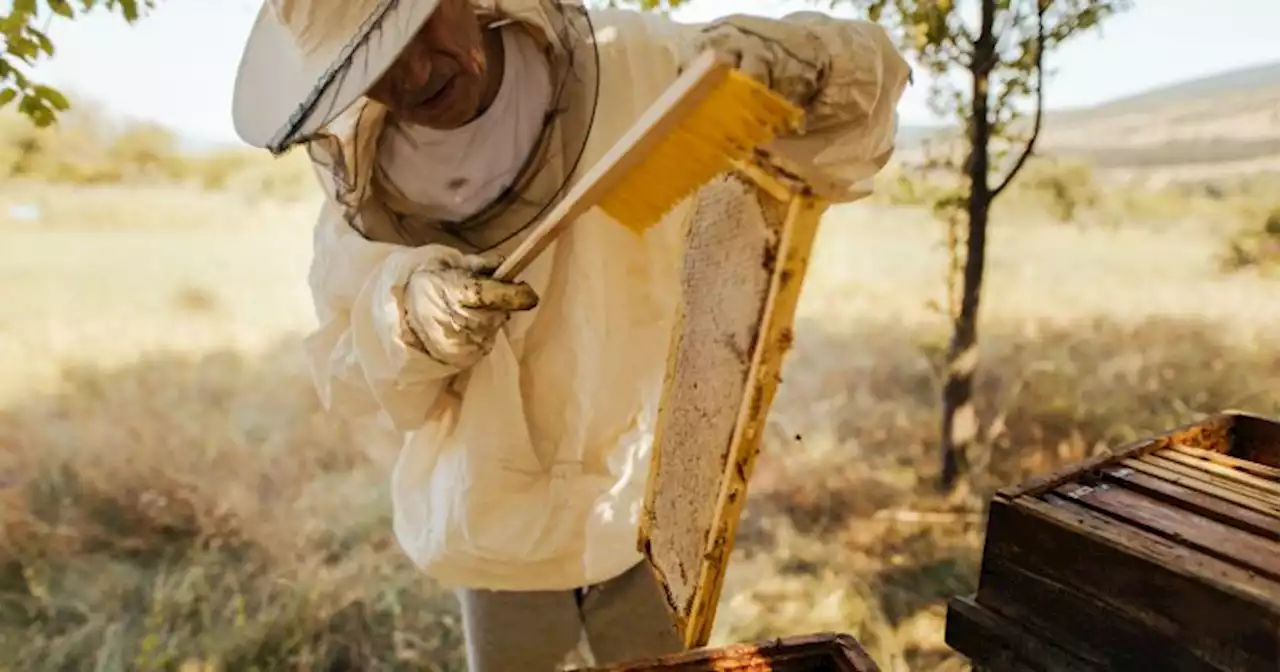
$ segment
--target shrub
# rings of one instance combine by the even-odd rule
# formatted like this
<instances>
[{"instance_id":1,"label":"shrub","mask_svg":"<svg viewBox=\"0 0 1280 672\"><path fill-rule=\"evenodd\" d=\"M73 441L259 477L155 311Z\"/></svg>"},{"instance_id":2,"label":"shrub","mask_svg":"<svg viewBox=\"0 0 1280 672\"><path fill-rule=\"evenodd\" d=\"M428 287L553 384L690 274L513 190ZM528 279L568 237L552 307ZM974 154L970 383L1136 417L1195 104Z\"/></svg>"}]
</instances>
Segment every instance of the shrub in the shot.
<instances>
[{"instance_id":1,"label":"shrub","mask_svg":"<svg viewBox=\"0 0 1280 672\"><path fill-rule=\"evenodd\" d=\"M255 199L295 200L314 194L314 177L305 153L295 152L278 159L263 152L236 147L197 152L185 150L172 131L152 123L110 122L91 106L77 106L52 127L38 128L14 113L0 114L0 178L28 183L37 182L79 185L184 184L211 191L231 191Z\"/></svg>"},{"instance_id":2,"label":"shrub","mask_svg":"<svg viewBox=\"0 0 1280 672\"><path fill-rule=\"evenodd\" d=\"M1228 240L1226 249L1220 257L1220 263L1225 271L1235 271L1251 268L1266 270L1280 269L1280 204L1268 209L1258 225L1246 229Z\"/></svg>"},{"instance_id":3,"label":"shrub","mask_svg":"<svg viewBox=\"0 0 1280 672\"><path fill-rule=\"evenodd\" d=\"M1023 199L1040 204L1055 219L1062 222L1074 222L1083 212L1097 207L1101 199L1101 192L1096 182L1092 167L1085 163L1063 160L1031 159L1011 187Z\"/></svg>"}]
</instances>

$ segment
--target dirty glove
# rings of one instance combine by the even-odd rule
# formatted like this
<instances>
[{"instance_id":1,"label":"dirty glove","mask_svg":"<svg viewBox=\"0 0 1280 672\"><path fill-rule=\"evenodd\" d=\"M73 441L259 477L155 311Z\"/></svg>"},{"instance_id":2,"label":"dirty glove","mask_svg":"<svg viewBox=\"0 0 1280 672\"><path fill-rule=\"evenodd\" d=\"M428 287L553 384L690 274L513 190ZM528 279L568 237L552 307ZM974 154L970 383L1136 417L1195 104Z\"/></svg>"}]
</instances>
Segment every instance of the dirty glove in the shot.
<instances>
[{"instance_id":1,"label":"dirty glove","mask_svg":"<svg viewBox=\"0 0 1280 672\"><path fill-rule=\"evenodd\" d=\"M706 50L712 50L724 60L798 106L806 108L817 96L831 67L831 57L821 38L806 26L783 20L744 15L732 15L714 21L702 29L685 54L680 70Z\"/></svg>"},{"instance_id":2,"label":"dirty glove","mask_svg":"<svg viewBox=\"0 0 1280 672\"><path fill-rule=\"evenodd\" d=\"M440 362L463 370L474 365L490 351L498 332L510 317L512 312L530 310L538 304L538 296L528 284L502 282L491 277L500 262L472 255L453 256L447 255L425 264L411 273L405 287L403 317L411 345Z\"/></svg>"}]
</instances>

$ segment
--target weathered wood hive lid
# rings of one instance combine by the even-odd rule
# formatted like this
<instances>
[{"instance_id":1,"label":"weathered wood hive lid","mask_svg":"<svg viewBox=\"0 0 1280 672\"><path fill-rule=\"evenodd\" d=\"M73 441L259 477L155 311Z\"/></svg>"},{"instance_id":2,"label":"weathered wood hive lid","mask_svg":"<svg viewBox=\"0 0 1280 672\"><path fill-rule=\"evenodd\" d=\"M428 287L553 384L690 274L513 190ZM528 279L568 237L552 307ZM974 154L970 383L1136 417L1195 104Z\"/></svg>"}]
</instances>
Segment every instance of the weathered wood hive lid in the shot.
<instances>
[{"instance_id":1,"label":"weathered wood hive lid","mask_svg":"<svg viewBox=\"0 0 1280 672\"><path fill-rule=\"evenodd\" d=\"M1228 412L1164 433L998 493L992 502L977 594L952 601L947 624L947 642L979 665L1019 650L1024 670L1083 669L1280 670L1280 423L1246 413ZM1077 661L1068 667L1045 665L1045 657Z\"/></svg>"},{"instance_id":2,"label":"weathered wood hive lid","mask_svg":"<svg viewBox=\"0 0 1280 672\"><path fill-rule=\"evenodd\" d=\"M778 639L754 644L739 644L717 648L707 648L608 667L592 668L591 672L639 672L653 670L666 670L689 672L879 672L879 668L853 637L845 634L824 633Z\"/></svg>"}]
</instances>

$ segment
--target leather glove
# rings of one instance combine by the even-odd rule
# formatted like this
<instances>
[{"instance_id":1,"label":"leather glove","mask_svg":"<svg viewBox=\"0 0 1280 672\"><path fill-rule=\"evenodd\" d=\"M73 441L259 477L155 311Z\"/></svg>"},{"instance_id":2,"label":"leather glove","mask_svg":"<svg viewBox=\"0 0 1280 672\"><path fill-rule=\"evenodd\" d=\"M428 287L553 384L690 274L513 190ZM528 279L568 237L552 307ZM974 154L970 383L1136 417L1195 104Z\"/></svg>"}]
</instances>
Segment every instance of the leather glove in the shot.
<instances>
[{"instance_id":1,"label":"leather glove","mask_svg":"<svg viewBox=\"0 0 1280 672\"><path fill-rule=\"evenodd\" d=\"M831 67L831 57L822 39L806 26L781 20L745 15L732 15L717 20L705 26L691 45L680 68L682 73L686 64L706 50L711 49L724 60L798 106L806 109L820 93Z\"/></svg>"},{"instance_id":2,"label":"leather glove","mask_svg":"<svg viewBox=\"0 0 1280 672\"><path fill-rule=\"evenodd\" d=\"M411 345L438 361L461 370L473 366L492 349L496 335L514 312L530 310L538 304L538 296L527 283L508 283L491 278L501 260L489 260L473 255L447 255L421 266L411 273L406 284L402 310L407 332L417 339L409 339Z\"/></svg>"}]
</instances>

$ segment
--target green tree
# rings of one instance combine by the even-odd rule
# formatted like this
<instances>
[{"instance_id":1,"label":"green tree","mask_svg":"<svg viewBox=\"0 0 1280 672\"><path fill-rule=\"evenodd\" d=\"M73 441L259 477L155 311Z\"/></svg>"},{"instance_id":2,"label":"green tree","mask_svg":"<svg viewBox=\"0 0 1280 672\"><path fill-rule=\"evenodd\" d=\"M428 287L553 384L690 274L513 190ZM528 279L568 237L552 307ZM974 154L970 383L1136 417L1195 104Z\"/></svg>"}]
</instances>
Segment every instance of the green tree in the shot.
<instances>
[{"instance_id":1,"label":"green tree","mask_svg":"<svg viewBox=\"0 0 1280 672\"><path fill-rule=\"evenodd\" d=\"M988 223L993 201L1003 193L1033 153L1041 127L1046 75L1045 54L1073 37L1100 26L1105 19L1129 7L1129 0L830 0L833 5L848 4L865 8L868 19L885 24L903 51L933 77L929 104L937 115L954 118L965 133L960 159L943 159L944 166L960 173L962 188L936 202L935 209L951 224L952 262L948 277L952 334L945 361L940 434L941 490L953 490L978 438L978 422L973 400L974 377L978 367L978 320L984 273Z\"/></svg>"},{"instance_id":2,"label":"green tree","mask_svg":"<svg viewBox=\"0 0 1280 672\"><path fill-rule=\"evenodd\" d=\"M61 92L32 78L29 71L41 58L55 55L55 46L47 34L49 21L56 17L73 19L97 8L120 14L131 23L141 17L141 12L153 6L155 0L19 0L12 0L7 14L0 15L0 35L3 39L3 50L0 54L0 109L16 101L19 112L41 128L56 122L58 113L69 109L69 102Z\"/></svg>"}]
</instances>

